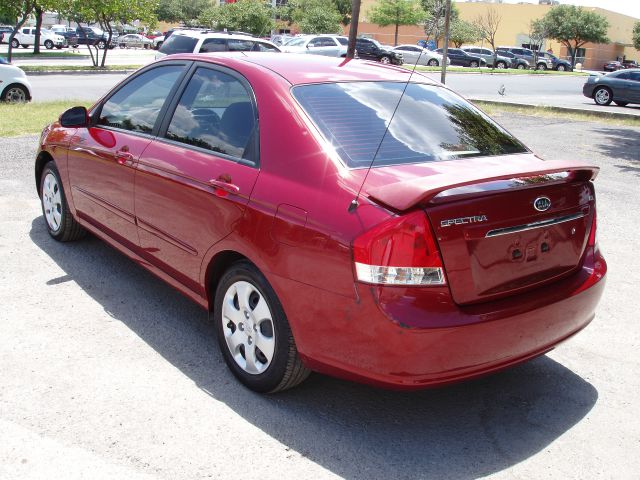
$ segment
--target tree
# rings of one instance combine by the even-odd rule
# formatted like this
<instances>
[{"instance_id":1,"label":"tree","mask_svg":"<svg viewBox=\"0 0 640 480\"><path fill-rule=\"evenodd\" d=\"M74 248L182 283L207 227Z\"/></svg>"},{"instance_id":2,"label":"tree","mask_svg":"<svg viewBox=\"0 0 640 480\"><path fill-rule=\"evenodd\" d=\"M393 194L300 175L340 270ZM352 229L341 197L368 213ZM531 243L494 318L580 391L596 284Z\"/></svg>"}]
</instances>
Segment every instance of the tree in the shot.
<instances>
[{"instance_id":1,"label":"tree","mask_svg":"<svg viewBox=\"0 0 640 480\"><path fill-rule=\"evenodd\" d=\"M463 44L476 42L476 41L481 39L480 33L474 24L460 19L458 19L451 23L450 28L450 40L456 48L460 48Z\"/></svg>"},{"instance_id":2,"label":"tree","mask_svg":"<svg viewBox=\"0 0 640 480\"><path fill-rule=\"evenodd\" d=\"M549 38L552 38L558 41L566 47L572 59L572 66L575 66L576 60L577 49L588 43L608 43L607 32L609 24L606 18L601 15L583 8L570 5L560 5L551 8L543 18L544 23L547 25Z\"/></svg>"},{"instance_id":3,"label":"tree","mask_svg":"<svg viewBox=\"0 0 640 480\"><path fill-rule=\"evenodd\" d=\"M183 22L186 25L194 25L198 24L198 19L213 3L209 0L159 0L156 11L156 15L159 20L171 23Z\"/></svg>"},{"instance_id":4,"label":"tree","mask_svg":"<svg viewBox=\"0 0 640 480\"><path fill-rule=\"evenodd\" d=\"M223 29L247 32L255 35L262 36L266 35L275 27L274 16L274 11L271 5L261 0L240 0L234 3L226 3L219 6L213 6L208 8L200 15L199 20L201 24L209 26L215 29Z\"/></svg>"},{"instance_id":5,"label":"tree","mask_svg":"<svg viewBox=\"0 0 640 480\"><path fill-rule=\"evenodd\" d=\"M640 50L640 22L638 22L634 25L633 32L633 43L635 48L639 50Z\"/></svg>"},{"instance_id":6,"label":"tree","mask_svg":"<svg viewBox=\"0 0 640 480\"><path fill-rule=\"evenodd\" d=\"M394 36L394 45L398 45L398 31L400 25L414 25L424 19L426 14L417 0L378 0L368 12L368 17L369 21L382 27L392 25L395 27Z\"/></svg>"},{"instance_id":7,"label":"tree","mask_svg":"<svg viewBox=\"0 0 640 480\"><path fill-rule=\"evenodd\" d=\"M338 12L342 17L340 22L343 26L347 26L350 24L351 20L352 4L351 0L333 0L335 5Z\"/></svg>"},{"instance_id":8,"label":"tree","mask_svg":"<svg viewBox=\"0 0 640 480\"><path fill-rule=\"evenodd\" d=\"M487 41L491 46L494 53L493 65L495 65L497 56L496 49L496 35L502 18L498 11L494 8L490 7L481 15L476 19L475 23L481 38Z\"/></svg>"},{"instance_id":9,"label":"tree","mask_svg":"<svg viewBox=\"0 0 640 480\"><path fill-rule=\"evenodd\" d=\"M344 17L339 11L334 0L291 0L288 6L289 12L286 17L290 24L296 23L301 33L315 34L324 33L338 33L342 31L341 23Z\"/></svg>"},{"instance_id":10,"label":"tree","mask_svg":"<svg viewBox=\"0 0 640 480\"><path fill-rule=\"evenodd\" d=\"M12 57L12 42L17 32L24 24L33 12L36 5L34 0L3 0L0 4L0 16L11 18L14 29L7 40L9 45L7 59L11 63Z\"/></svg>"},{"instance_id":11,"label":"tree","mask_svg":"<svg viewBox=\"0 0 640 480\"><path fill-rule=\"evenodd\" d=\"M437 48L444 35L445 22L446 0L421 0L421 5L426 13L424 23L424 30L428 40L431 39L435 41ZM454 2L451 3L450 20L451 23L455 22L459 17L459 12Z\"/></svg>"},{"instance_id":12,"label":"tree","mask_svg":"<svg viewBox=\"0 0 640 480\"><path fill-rule=\"evenodd\" d=\"M538 52L543 48L544 41L548 36L548 31L549 31L547 23L542 19L536 19L531 21L529 25L529 34L528 32L530 46L534 53L534 61L537 65L538 56Z\"/></svg>"},{"instance_id":13,"label":"tree","mask_svg":"<svg viewBox=\"0 0 640 480\"><path fill-rule=\"evenodd\" d=\"M157 0L63 0L58 3L60 13L75 20L80 25L84 23L98 23L103 31L107 32L107 38L100 63L96 52L95 59L92 50L88 45L94 65L104 67L109 45L113 37L115 23L127 24L139 20L145 23L153 24L157 20L155 13L157 6Z\"/></svg>"}]
</instances>

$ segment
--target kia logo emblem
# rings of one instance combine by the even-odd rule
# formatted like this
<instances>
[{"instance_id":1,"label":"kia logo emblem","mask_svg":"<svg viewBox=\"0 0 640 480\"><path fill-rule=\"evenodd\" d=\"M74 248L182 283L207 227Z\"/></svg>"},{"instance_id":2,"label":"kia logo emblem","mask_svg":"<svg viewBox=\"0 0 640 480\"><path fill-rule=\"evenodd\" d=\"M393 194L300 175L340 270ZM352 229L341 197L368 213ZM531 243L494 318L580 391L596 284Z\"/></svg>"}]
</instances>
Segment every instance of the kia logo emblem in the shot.
<instances>
[{"instance_id":1,"label":"kia logo emblem","mask_svg":"<svg viewBox=\"0 0 640 480\"><path fill-rule=\"evenodd\" d=\"M549 198L547 197L539 197L534 200L533 204L535 209L542 212L547 210L551 207L551 202Z\"/></svg>"}]
</instances>

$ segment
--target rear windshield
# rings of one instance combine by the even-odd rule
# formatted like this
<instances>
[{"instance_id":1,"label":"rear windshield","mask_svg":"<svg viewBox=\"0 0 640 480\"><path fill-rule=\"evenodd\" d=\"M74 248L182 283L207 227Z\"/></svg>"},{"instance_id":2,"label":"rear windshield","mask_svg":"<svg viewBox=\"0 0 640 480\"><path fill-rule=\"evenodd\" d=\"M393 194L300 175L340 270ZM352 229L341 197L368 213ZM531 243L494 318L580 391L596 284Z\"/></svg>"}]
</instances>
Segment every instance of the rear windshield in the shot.
<instances>
[{"instance_id":1,"label":"rear windshield","mask_svg":"<svg viewBox=\"0 0 640 480\"><path fill-rule=\"evenodd\" d=\"M186 53L193 53L198 39L178 34L174 34L168 39L163 43L159 51L162 53L169 55L171 54Z\"/></svg>"},{"instance_id":2,"label":"rear windshield","mask_svg":"<svg viewBox=\"0 0 640 480\"><path fill-rule=\"evenodd\" d=\"M520 153L528 151L518 140L465 100L442 87L415 83L409 84L398 106L398 102L406 84L394 82L347 82L343 83L303 85L293 88L293 95L348 167L368 167L375 158L374 166L429 162L462 158Z\"/></svg>"}]
</instances>

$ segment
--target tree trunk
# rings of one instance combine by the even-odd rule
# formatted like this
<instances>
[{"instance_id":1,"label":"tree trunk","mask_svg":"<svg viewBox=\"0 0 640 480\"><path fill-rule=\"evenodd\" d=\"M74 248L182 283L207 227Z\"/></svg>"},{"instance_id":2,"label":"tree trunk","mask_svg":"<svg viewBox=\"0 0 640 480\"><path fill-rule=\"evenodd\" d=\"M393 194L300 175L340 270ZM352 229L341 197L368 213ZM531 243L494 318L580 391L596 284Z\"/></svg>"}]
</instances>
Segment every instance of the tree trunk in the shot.
<instances>
[{"instance_id":1,"label":"tree trunk","mask_svg":"<svg viewBox=\"0 0 640 480\"><path fill-rule=\"evenodd\" d=\"M36 28L34 44L34 48L33 55L40 54L40 44L41 32L43 12L42 8L39 6L35 6L36 22Z\"/></svg>"},{"instance_id":2,"label":"tree trunk","mask_svg":"<svg viewBox=\"0 0 640 480\"><path fill-rule=\"evenodd\" d=\"M349 33L349 39L347 52L346 57L349 58L354 58L356 50L355 48L356 40L358 32L359 14L360 10L361 0L352 0L352 12L350 28Z\"/></svg>"},{"instance_id":3,"label":"tree trunk","mask_svg":"<svg viewBox=\"0 0 640 480\"><path fill-rule=\"evenodd\" d=\"M15 36L18 31L24 24L28 18L31 13L31 9L27 12L24 12L24 15L15 26L9 38L9 43L7 59L9 63L12 61L12 42Z\"/></svg>"},{"instance_id":4,"label":"tree trunk","mask_svg":"<svg viewBox=\"0 0 640 480\"><path fill-rule=\"evenodd\" d=\"M398 34L399 26L397 22L395 25L394 43L394 47L398 45Z\"/></svg>"}]
</instances>

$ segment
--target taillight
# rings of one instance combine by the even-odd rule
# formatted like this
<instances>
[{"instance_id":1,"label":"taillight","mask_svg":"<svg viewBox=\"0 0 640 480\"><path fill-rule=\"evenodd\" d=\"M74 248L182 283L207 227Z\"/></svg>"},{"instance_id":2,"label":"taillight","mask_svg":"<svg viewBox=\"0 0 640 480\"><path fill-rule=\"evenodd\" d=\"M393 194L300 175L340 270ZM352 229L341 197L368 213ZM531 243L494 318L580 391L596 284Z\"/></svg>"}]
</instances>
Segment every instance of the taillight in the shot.
<instances>
[{"instance_id":1,"label":"taillight","mask_svg":"<svg viewBox=\"0 0 640 480\"><path fill-rule=\"evenodd\" d=\"M396 217L379 225L357 237L353 244L355 267L358 280L364 283L398 285L442 285L446 283L442 261L430 226L424 212L417 211L410 214Z\"/></svg>"},{"instance_id":2,"label":"taillight","mask_svg":"<svg viewBox=\"0 0 640 480\"><path fill-rule=\"evenodd\" d=\"M594 212L591 229L589 236L588 243L589 246L594 247L594 249L597 249L597 213L594 209Z\"/></svg>"}]
</instances>

